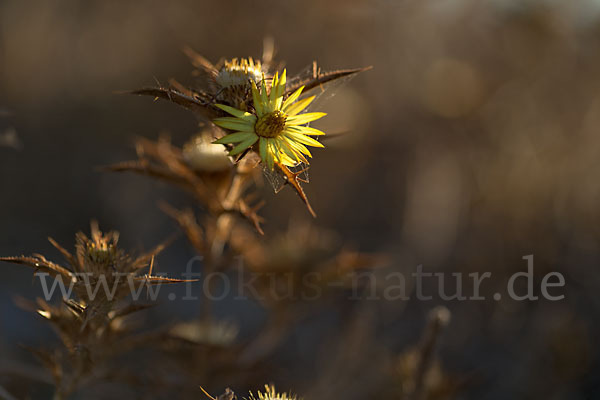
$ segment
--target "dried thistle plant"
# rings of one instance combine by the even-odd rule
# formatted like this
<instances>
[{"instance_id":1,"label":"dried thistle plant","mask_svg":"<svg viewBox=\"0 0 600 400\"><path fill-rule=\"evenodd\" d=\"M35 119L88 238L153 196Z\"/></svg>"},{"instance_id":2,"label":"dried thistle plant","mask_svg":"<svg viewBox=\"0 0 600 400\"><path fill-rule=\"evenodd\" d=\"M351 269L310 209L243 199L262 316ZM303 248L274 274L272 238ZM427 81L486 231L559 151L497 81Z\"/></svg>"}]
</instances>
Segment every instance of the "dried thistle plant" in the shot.
<instances>
[{"instance_id":1,"label":"dried thistle plant","mask_svg":"<svg viewBox=\"0 0 600 400\"><path fill-rule=\"evenodd\" d=\"M128 315L149 307L125 301L130 294L139 293L148 285L187 282L183 280L152 275L153 258L165 248L161 244L149 252L136 257L130 256L117 246L119 236L117 232L101 233L96 222L91 223L91 238L80 232L76 236L75 254L71 253L50 238L52 245L58 249L68 263L68 267L51 262L41 255L10 257L0 257L0 261L4 261L29 266L56 279L63 285L72 289L72 298L64 298L61 304L54 306L41 299L34 303L23 300L19 302L21 306L40 315L48 321L60 337L63 348L55 351L41 350L32 350L52 374L55 385L55 399L64 399L82 387L110 373L108 368L110 360L126 353L142 342L132 331L127 320ZM143 273L149 266L151 271Z\"/></svg>"},{"instance_id":2,"label":"dried thistle plant","mask_svg":"<svg viewBox=\"0 0 600 400\"><path fill-rule=\"evenodd\" d=\"M211 121L227 131L215 132L216 143L227 145L230 156L237 156L236 163L251 153L255 153L268 170L276 170L296 192L312 215L316 216L301 185L301 175L306 170L311 154L306 146L324 147L320 142L311 137L323 135L321 131L305 125L321 117L324 113L301 113L312 101L314 97L299 99L302 94L336 80L355 75L371 67L323 72L314 61L310 76L298 75L287 80L285 69L280 75L278 70L271 74L273 63L272 45L268 45L263 55L262 63L251 58L224 60L215 65L189 48L184 49L192 62L208 79L203 88L187 88L173 79L169 87L159 87L136 90L130 93L166 99L193 111L207 121ZM300 171L293 170L300 165Z\"/></svg>"},{"instance_id":3,"label":"dried thistle plant","mask_svg":"<svg viewBox=\"0 0 600 400\"><path fill-rule=\"evenodd\" d=\"M309 146L324 147L313 136L323 136L324 132L306 125L325 115L317 112L303 112L314 100L316 96L302 97L304 93L340 78L354 75L365 69L338 71L322 74L314 62L311 76L300 75L288 79L286 71L273 68L272 55L263 57L262 63L251 59L235 59L214 64L187 48L186 53L204 78L204 88L187 88L172 79L170 88L161 87L141 90L133 93L164 98L197 112L207 123L202 132L179 149L164 138L157 142L141 139L137 141L138 160L108 166L109 170L121 172L129 171L151 176L183 188L194 195L205 214L200 220L191 209L179 210L164 204L162 209L177 221L193 246L204 259L204 274L231 268L233 256L242 256L244 270L256 275L257 300L269 310L269 318L258 336L233 349L238 359L233 363L231 348L224 347L212 348L210 361L213 372L223 368L247 373L274 353L301 318L307 315L312 305L301 296L274 293L272 289L283 285L293 294L305 290L306 278L314 274L316 287L324 296L353 284L355 274L382 264L383 256L359 253L333 243L329 234L306 225L295 224L287 234L273 240L263 241L254 231L262 232L257 211L263 202L255 200L254 187L262 176L259 164L268 172L281 174L303 200L311 214L315 214L300 184L303 170L308 168ZM192 342L202 341L215 322L211 317L209 298L205 298L203 312L199 321L180 324L170 331L170 336ZM208 350L180 351L180 345L170 348L186 367L183 373L214 382L222 379L203 366ZM266 393L257 393L258 399L279 398L273 387L267 387ZM249 221L255 229L250 229L241 219ZM234 394L226 392L223 398Z\"/></svg>"},{"instance_id":4,"label":"dried thistle plant","mask_svg":"<svg viewBox=\"0 0 600 400\"><path fill-rule=\"evenodd\" d=\"M203 258L203 274L232 270L234 257L242 256L244 270L256 275L257 299L269 313L261 332L241 343L236 342L238 325L216 321L211 310L212 300L205 296L199 320L179 322L156 334L134 334L125 317L146 307L126 302L135 285L187 282L152 275L152 261L164 245L136 258L130 257L117 247L118 234L113 232L103 235L93 222L91 239L78 232L75 255L70 253L50 238L51 243L63 254L69 265L63 266L49 261L41 255L0 258L4 261L27 265L73 286L74 297L54 306L39 299L36 304L21 300L21 305L49 320L61 339L64 348L54 352L34 350L54 376L57 399L64 399L93 381L114 379L109 367L110 362L141 344L150 344L161 351L161 361L172 366L172 372L159 376L154 384L171 388L184 377L185 381L254 385L268 361L301 318L316 308L301 296L281 296L273 290L273 285L298 293L305 289L306 278L314 274L313 286L323 297L348 287L358 272L382 265L384 257L353 251L331 239L332 235L308 225L294 224L286 235L270 240L262 240L262 219L257 213L264 202L258 197L256 187L261 184L263 172L281 175L300 197L312 215L316 216L300 184L311 154L306 146L323 147L313 136L322 137L325 133L307 125L325 115L318 112L304 112L316 96L302 97L309 91L341 78L352 76L366 69L342 70L322 73L314 61L310 75L298 75L288 79L286 70L274 64L272 46L267 47L260 62L251 58L224 60L214 65L190 49L185 49L203 82L201 87L187 88L172 79L169 86L138 90L132 93L166 99L192 110L205 120L202 130L180 148L164 136L155 141L140 139L136 140L137 159L105 167L109 171L139 173L167 182L192 194L204 214L198 218L192 209L179 210L163 203L162 209L176 220L192 245ZM264 392L250 393L248 400L297 400L298 396L277 392L272 385L267 385ZM229 389L217 400L232 400L237 396ZM89 290L100 285L112 290L113 295ZM149 266L149 274L142 273Z\"/></svg>"}]
</instances>

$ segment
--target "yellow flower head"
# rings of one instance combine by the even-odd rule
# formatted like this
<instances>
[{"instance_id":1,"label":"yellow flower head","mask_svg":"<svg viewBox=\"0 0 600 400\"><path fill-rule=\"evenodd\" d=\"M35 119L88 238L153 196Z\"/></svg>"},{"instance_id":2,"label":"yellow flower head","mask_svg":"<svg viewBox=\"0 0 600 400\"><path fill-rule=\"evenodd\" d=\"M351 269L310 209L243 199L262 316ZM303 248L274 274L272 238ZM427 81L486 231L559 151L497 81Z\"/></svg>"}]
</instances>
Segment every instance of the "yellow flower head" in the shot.
<instances>
[{"instance_id":1,"label":"yellow flower head","mask_svg":"<svg viewBox=\"0 0 600 400\"><path fill-rule=\"evenodd\" d=\"M265 385L265 393L258 392L256 398L251 392L249 400L296 400L298 399L296 395L289 394L283 393L277 393L273 385Z\"/></svg>"},{"instance_id":2,"label":"yellow flower head","mask_svg":"<svg viewBox=\"0 0 600 400\"><path fill-rule=\"evenodd\" d=\"M234 155L239 154L258 143L259 153L263 162L273 171L275 162L288 166L294 166L301 162L308 164L306 156L312 157L306 146L325 147L309 135L324 135L324 132L304 125L326 115L325 113L317 112L298 114L303 110L314 100L315 96L296 101L305 87L301 87L284 100L286 77L285 69L280 78L277 72L272 81L270 93L268 95L264 77L262 78L260 91L252 80L252 88L253 102L255 113L245 112L225 105L217 104L217 107L234 116L230 117L217 118L213 122L220 127L236 131L223 137L215 142L221 144L236 144L229 154Z\"/></svg>"}]
</instances>

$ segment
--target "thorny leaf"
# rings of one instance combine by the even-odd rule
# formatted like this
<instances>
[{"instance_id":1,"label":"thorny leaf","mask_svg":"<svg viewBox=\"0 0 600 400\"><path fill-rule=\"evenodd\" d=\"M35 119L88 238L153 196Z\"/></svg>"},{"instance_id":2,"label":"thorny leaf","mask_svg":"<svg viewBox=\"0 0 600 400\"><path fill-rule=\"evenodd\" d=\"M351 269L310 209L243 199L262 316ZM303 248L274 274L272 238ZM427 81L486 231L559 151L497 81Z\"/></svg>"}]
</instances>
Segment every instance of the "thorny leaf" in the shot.
<instances>
[{"instance_id":1,"label":"thorny leaf","mask_svg":"<svg viewBox=\"0 0 600 400\"><path fill-rule=\"evenodd\" d=\"M221 114L220 110L213 106L213 100L211 96L203 92L196 92L185 94L173 88L163 87L157 87L155 88L146 88L125 92L129 94L150 96L156 99L160 98L168 100L194 112L208 119L212 119Z\"/></svg>"},{"instance_id":2,"label":"thorny leaf","mask_svg":"<svg viewBox=\"0 0 600 400\"><path fill-rule=\"evenodd\" d=\"M285 183L290 184L295 191L306 206L311 215L316 218L317 215L310 204L309 200L301 186L299 176L303 171L296 172L292 172L287 166L280 164L276 162L275 164L277 167L283 174L285 178Z\"/></svg>"},{"instance_id":3,"label":"thorny leaf","mask_svg":"<svg viewBox=\"0 0 600 400\"><path fill-rule=\"evenodd\" d=\"M52 238L48 237L49 242L61 253L70 265L74 267L78 265L74 256L68 251L59 244Z\"/></svg>"},{"instance_id":4,"label":"thorny leaf","mask_svg":"<svg viewBox=\"0 0 600 400\"><path fill-rule=\"evenodd\" d=\"M302 86L304 86L303 92L306 93L312 89L341 78L349 77L368 70L372 69L372 66L364 67L363 68L347 69L331 71L322 73L320 69L317 65L316 61L313 61L313 73L312 77L294 80L294 78L289 80L294 82L286 88L286 95L289 95L293 93Z\"/></svg>"},{"instance_id":5,"label":"thorny leaf","mask_svg":"<svg viewBox=\"0 0 600 400\"><path fill-rule=\"evenodd\" d=\"M146 159L139 159L141 160L129 161L113 164L105 167L101 167L102 170L113 172L133 172L161 179L173 183L182 185L186 183L184 179L166 168L162 168L152 164Z\"/></svg>"},{"instance_id":6,"label":"thorny leaf","mask_svg":"<svg viewBox=\"0 0 600 400\"><path fill-rule=\"evenodd\" d=\"M150 263L152 259L160 253L174 241L176 237L174 234L172 237L166 240L162 243L158 245L153 249L143 254L133 261L132 266L136 269L145 268Z\"/></svg>"},{"instance_id":7,"label":"thorny leaf","mask_svg":"<svg viewBox=\"0 0 600 400\"><path fill-rule=\"evenodd\" d=\"M150 284L160 284L167 283L165 284L179 283L194 282L198 282L198 279L188 280L170 278L166 277L156 276L145 275L143 276L134 278L134 280L139 282L142 281L146 282Z\"/></svg>"},{"instance_id":8,"label":"thorny leaf","mask_svg":"<svg viewBox=\"0 0 600 400\"><path fill-rule=\"evenodd\" d=\"M14 257L0 257L0 261L10 262L10 263L26 265L32 267L37 271L41 271L49 273L52 277L61 276L69 280L73 279L73 275L71 271L59 265L46 260L43 256L39 255L35 255L31 257L22 256Z\"/></svg>"},{"instance_id":9,"label":"thorny leaf","mask_svg":"<svg viewBox=\"0 0 600 400\"><path fill-rule=\"evenodd\" d=\"M188 97L196 98L200 96L199 94L191 89L186 87L173 78L170 78L168 81L171 86L176 90Z\"/></svg>"}]
</instances>

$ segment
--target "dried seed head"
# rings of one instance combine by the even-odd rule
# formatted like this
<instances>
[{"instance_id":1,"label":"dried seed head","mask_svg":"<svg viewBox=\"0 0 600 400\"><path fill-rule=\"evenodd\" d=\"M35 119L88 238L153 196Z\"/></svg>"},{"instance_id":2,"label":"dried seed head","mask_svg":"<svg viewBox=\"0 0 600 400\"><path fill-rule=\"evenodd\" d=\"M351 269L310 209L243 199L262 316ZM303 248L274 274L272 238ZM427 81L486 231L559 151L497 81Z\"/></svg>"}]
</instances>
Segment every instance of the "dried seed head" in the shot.
<instances>
[{"instance_id":1,"label":"dried seed head","mask_svg":"<svg viewBox=\"0 0 600 400\"><path fill-rule=\"evenodd\" d=\"M216 172L228 170L232 167L232 162L223 146L217 144L213 144L213 139L209 132L204 132L196 136L183 146L183 158L188 165L193 169L199 172Z\"/></svg>"},{"instance_id":2,"label":"dried seed head","mask_svg":"<svg viewBox=\"0 0 600 400\"><path fill-rule=\"evenodd\" d=\"M235 58L229 61L225 61L224 66L219 71L215 79L218 85L222 88L226 88L240 85L244 86L249 84L250 80L256 82L260 82L262 75L262 67L260 61L254 61L251 57L247 59L243 58L239 60Z\"/></svg>"},{"instance_id":3,"label":"dried seed head","mask_svg":"<svg viewBox=\"0 0 600 400\"><path fill-rule=\"evenodd\" d=\"M274 138L279 136L284 129L287 118L286 114L278 110L274 111L264 115L258 119L255 125L255 133L259 136L269 138Z\"/></svg>"}]
</instances>

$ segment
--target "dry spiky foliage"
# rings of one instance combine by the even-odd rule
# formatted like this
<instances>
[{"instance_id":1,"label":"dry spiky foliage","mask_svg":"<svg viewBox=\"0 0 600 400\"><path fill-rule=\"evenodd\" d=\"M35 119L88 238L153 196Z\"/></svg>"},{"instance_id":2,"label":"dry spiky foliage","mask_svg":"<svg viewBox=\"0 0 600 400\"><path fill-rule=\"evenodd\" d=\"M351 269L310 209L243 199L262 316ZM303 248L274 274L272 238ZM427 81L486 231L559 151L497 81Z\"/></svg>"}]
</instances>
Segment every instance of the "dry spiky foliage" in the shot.
<instances>
[{"instance_id":1,"label":"dry spiky foliage","mask_svg":"<svg viewBox=\"0 0 600 400\"><path fill-rule=\"evenodd\" d=\"M329 294L332 288L349 288L355 281L356 274L384 265L388 261L384 255L360 253L340 244L338 238L333 233L306 223L290 224L288 231L267 241L261 240L247 230L236 229L232 235L230 244L236 253L242 256L245 268L257 276L257 287L261 287L261 281L265 286L262 301L267 307L284 309L297 300L302 298L301 294L309 281L311 288L319 293L319 297ZM279 293L269 290L272 286L285 288L285 292ZM277 285L280 280L283 285Z\"/></svg>"},{"instance_id":2,"label":"dry spiky foliage","mask_svg":"<svg viewBox=\"0 0 600 400\"><path fill-rule=\"evenodd\" d=\"M388 259L386 255L361 253L341 244L332 232L316 228L310 224L295 223L283 234L269 240L264 240L242 224L234 225L228 242L230 253L214 261L211 271L231 268L233 256L241 256L242 263L233 264L240 274L252 282L251 290L243 294L260 303L269 313L266 323L258 335L236 350L240 361L244 365L254 366L273 355L299 322L318 310L317 305L350 289L359 290L361 285L360 274L387 265ZM204 241L198 241L203 237L202 230L191 210L178 211L170 209L170 213L178 222L191 243L201 255L210 259L210 249Z\"/></svg>"},{"instance_id":3,"label":"dry spiky foliage","mask_svg":"<svg viewBox=\"0 0 600 400\"><path fill-rule=\"evenodd\" d=\"M203 273L222 272L231 268L234 256L241 256L243 260L242 268L257 278L254 287L256 294L255 299L268 309L269 317L259 334L241 344L213 340L216 334L223 334L211 314L213 301L205 297L200 320L176 325L169 333L166 352L177 359L178 375L215 383L231 383L231 376L243 376L247 379L263 369L262 365L273 355L301 320L314 310L315 301L304 301L307 277L322 300L352 284L356 273L384 264L384 258L377 255L362 254L340 245L333 235L305 224L293 224L289 232L281 237L266 242L243 219L249 220L259 229L257 214L247 214L246 200L242 200L243 189L259 177L247 158L234 165L223 163L225 168L218 170L192 167L190 151L178 149L165 139L155 143L141 138L138 142L139 161L108 167L117 171L132 171L166 181L193 193L208 215L199 219L191 209L179 210L167 205L162 206L163 210L177 221L190 242L203 258ZM224 200L237 207L234 212L225 212ZM287 293L275 292L273 287L284 287ZM193 142L207 143L201 139L193 138ZM203 153L215 158L212 150ZM226 336L230 337L231 329L226 329ZM210 368L204 363L208 356Z\"/></svg>"},{"instance_id":4,"label":"dry spiky foliage","mask_svg":"<svg viewBox=\"0 0 600 400\"><path fill-rule=\"evenodd\" d=\"M126 323L126 316L145 307L132 304L122 304L135 283L145 285L188 281L159 277L142 273L164 246L136 258L130 257L117 247L118 234L113 232L103 235L94 222L91 240L81 233L77 234L76 253L72 254L50 239L67 260L68 266L53 263L40 255L2 258L0 260L27 265L72 285L75 299L66 299L57 307L40 300L36 303L21 301L21 305L47 319L59 334L65 351L50 352L34 350L54 376L57 399L65 398L93 380L114 380L108 369L109 362L142 344L152 344L152 349L160 351L159 364L172 366L155 379L153 384L170 390L178 389L183 399L193 387L179 388L180 382L209 382L213 385L237 384L255 387L255 381L262 381L269 362L300 320L315 310L322 299L331 299L356 283L356 274L383 264L385 259L381 255L362 254L339 244L330 234L305 225L295 224L285 236L269 241L262 240L262 219L257 213L263 202L257 199L256 188L262 181L262 172L257 166L266 159L253 147L246 148L235 160L230 157L231 143L216 144L215 140L229 133L211 122L180 149L163 136L157 142L139 138L136 143L137 159L109 166L104 169L117 172L134 172L167 182L192 194L204 214L200 219L191 209L179 210L165 204L162 209L176 220L197 252L203 256L203 275L231 270L236 256L243 258L241 269L256 277L253 290L248 294L265 307L269 315L261 331L241 343L237 342L237 324L215 321L212 310L213 299L205 295L199 320L176 323L161 332L143 335L135 334ZM208 120L225 115L224 109L255 113L266 106L265 97L273 104L284 102L308 105L312 98L299 99L301 88L306 92L342 78L352 76L366 69L344 70L322 73L314 61L310 75L299 75L286 80L277 78L280 67L274 67L272 45L260 62L252 59L235 59L214 64L189 49L184 50L204 80L204 87L187 88L172 79L170 87L143 89L132 93L167 99L189 109ZM304 165L299 162L286 165L275 157L269 164L300 197L312 215L316 216L300 184ZM295 400L297 396L277 393L273 386L266 386L266 391L248 395L250 400L284 399ZM229 389L217 400L233 400L236 395ZM111 292L110 298L101 291L93 291L101 284ZM256 83L261 81L261 93L256 92ZM261 96L263 103L256 104L256 96ZM306 133L318 130L304 126ZM307 289L312 290L312 295L304 294Z\"/></svg>"},{"instance_id":5,"label":"dry spiky foliage","mask_svg":"<svg viewBox=\"0 0 600 400\"><path fill-rule=\"evenodd\" d=\"M127 322L128 315L149 307L123 301L132 293L140 293L144 286L166 283L178 283L187 281L152 275L152 262L155 256L163 250L165 245L161 244L149 252L133 258L117 247L118 232L101 233L96 222L92 222L90 239L80 231L76 236L75 254L71 253L50 238L50 242L59 250L68 262L69 268L52 262L40 255L13 257L0 257L2 261L30 266L38 272L47 273L67 287L72 287L73 298L64 298L61 304L54 306L41 299L35 303L19 300L21 306L40 315L50 323L60 338L64 348L53 352L45 350L32 350L49 370L54 378L56 390L54 399L63 399L93 379L98 379L108 373L107 362L114 357L123 355L141 342L141 338L133 334ZM151 269L147 275L143 272L149 265Z\"/></svg>"},{"instance_id":6,"label":"dry spiky foliage","mask_svg":"<svg viewBox=\"0 0 600 400\"><path fill-rule=\"evenodd\" d=\"M104 309L107 300L112 304L122 299L131 293L130 282L134 282L150 284L177 283L186 281L147 274L143 274L145 268L151 265L151 260L165 248L167 244L160 244L151 251L134 258L127 254L121 249L117 247L119 234L114 231L104 234L99 230L97 222L93 221L91 225L91 239L81 232L76 234L76 254L72 254L51 238L49 240L53 246L57 248L68 262L69 268L60 265L47 260L42 254L35 254L31 256L0 257L0 261L4 261L29 266L38 271L44 272L60 280L67 285L72 284L74 292L79 299L86 303L88 318L108 314L95 311L91 314L93 309L98 310ZM111 299L96 295L90 291L90 285L95 287L103 281L107 282L108 288L114 288L114 294Z\"/></svg>"},{"instance_id":7,"label":"dry spiky foliage","mask_svg":"<svg viewBox=\"0 0 600 400\"><path fill-rule=\"evenodd\" d=\"M144 139L139 139L136 144L138 160L125 162L112 165L104 169L116 172L132 172L150 176L173 184L193 194L203 208L215 219L232 220L232 216L237 215L244 217L262 234L261 226L262 218L256 213L263 203L250 204L255 196L247 193L255 180L256 176L253 166L257 161L253 161L249 158L234 166L229 161L225 153L215 154L215 148L222 150L222 146L206 143L206 137L211 135L211 130L204 131L194 138L182 149L172 145L168 139L164 137L155 142ZM205 162L206 157L211 160L210 168ZM227 236L226 232L219 235Z\"/></svg>"}]
</instances>

